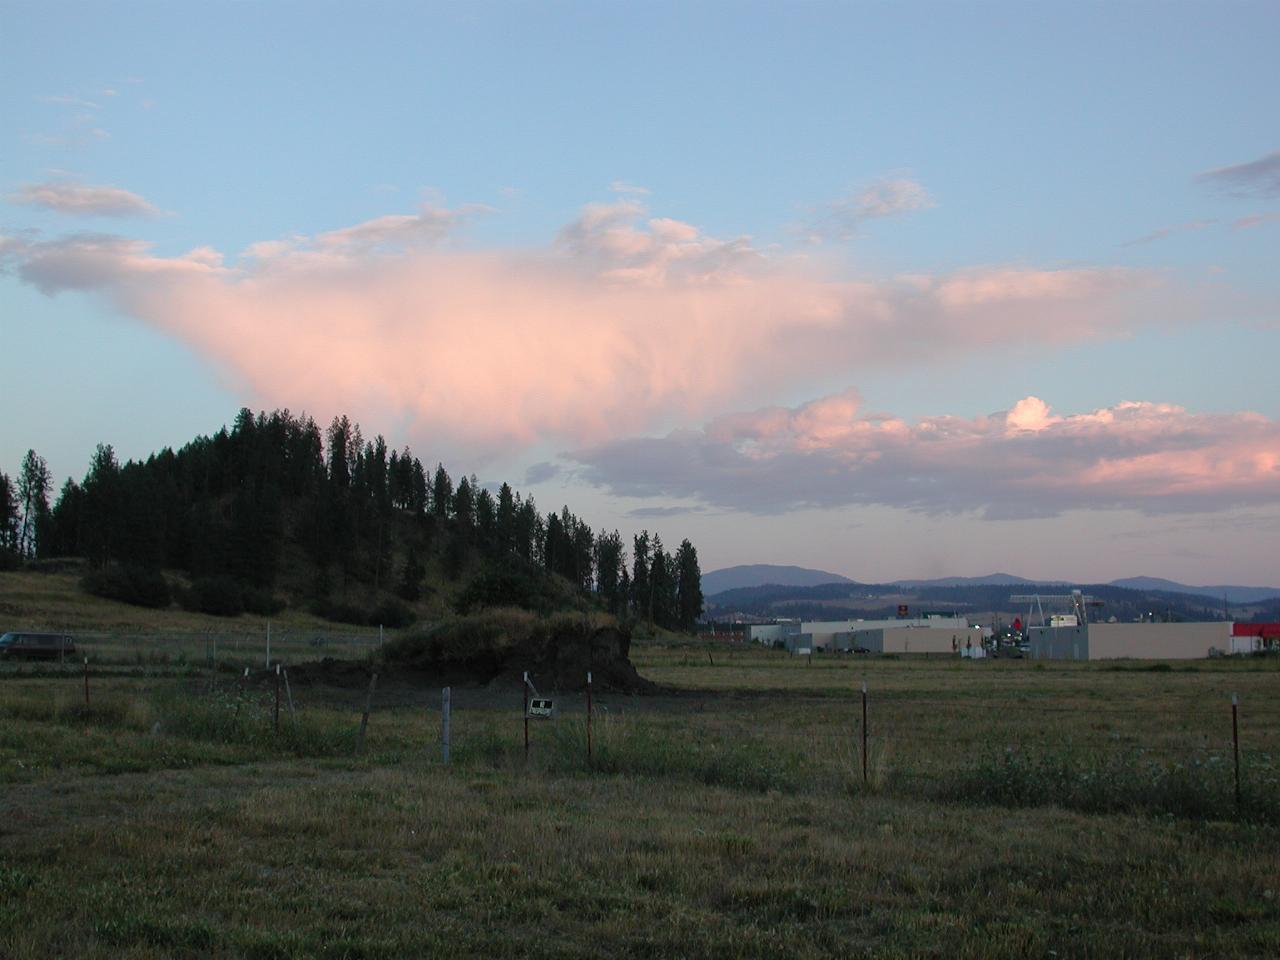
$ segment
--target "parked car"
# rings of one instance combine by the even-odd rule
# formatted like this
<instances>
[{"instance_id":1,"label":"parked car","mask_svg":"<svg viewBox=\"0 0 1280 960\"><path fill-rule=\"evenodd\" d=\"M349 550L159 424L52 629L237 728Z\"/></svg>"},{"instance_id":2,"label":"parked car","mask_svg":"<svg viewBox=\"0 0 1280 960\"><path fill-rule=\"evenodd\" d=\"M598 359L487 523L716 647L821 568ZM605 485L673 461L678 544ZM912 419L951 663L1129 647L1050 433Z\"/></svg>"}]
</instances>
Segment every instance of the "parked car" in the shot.
<instances>
[{"instance_id":1,"label":"parked car","mask_svg":"<svg viewBox=\"0 0 1280 960\"><path fill-rule=\"evenodd\" d=\"M52 633L18 632L9 632L0 636L0 659L58 659L75 654L76 650L74 642L70 636Z\"/></svg>"}]
</instances>

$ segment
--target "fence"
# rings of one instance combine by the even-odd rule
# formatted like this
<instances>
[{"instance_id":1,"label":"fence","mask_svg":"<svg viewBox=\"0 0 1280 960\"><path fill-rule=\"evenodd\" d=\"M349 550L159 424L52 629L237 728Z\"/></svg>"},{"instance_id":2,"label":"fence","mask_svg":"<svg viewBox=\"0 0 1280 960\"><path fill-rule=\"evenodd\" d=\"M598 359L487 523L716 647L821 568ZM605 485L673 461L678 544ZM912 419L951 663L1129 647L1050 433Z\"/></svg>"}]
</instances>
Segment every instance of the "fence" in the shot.
<instances>
[{"instance_id":1,"label":"fence","mask_svg":"<svg viewBox=\"0 0 1280 960\"><path fill-rule=\"evenodd\" d=\"M386 683L368 679L337 697L327 687L289 687L288 674L265 670L265 636L220 634L215 655L210 634L136 639L165 651L191 650L191 662L248 667L251 675L202 669L197 680L174 680L209 699L230 688L239 691L234 710L256 697L256 720L237 714L240 721L278 730L281 694L292 725L296 712L328 718L308 744L334 734L348 746L326 746L330 752L367 752L372 756L415 756L442 763L493 764L690 779L734 787L798 792L883 790L1011 803L1052 802L1089 809L1156 808L1175 813L1262 804L1280 822L1280 704L1274 696L1277 670L1152 673L1149 668L1039 670L1023 664L999 673L979 664L962 667L882 664L863 687L854 669L824 677L794 661L752 660L751 667L787 664L766 679L799 683L806 675L829 686L723 690L679 688L654 696L538 690L536 675L527 687L426 687L389 675ZM290 664L340 650L370 653L378 636L287 634L272 637L272 661ZM92 664L93 684L111 680L111 655L127 665L134 650L128 636L76 635ZM739 667L724 658L698 671L731 673ZM51 670L79 683L80 663Z\"/></svg>"},{"instance_id":2,"label":"fence","mask_svg":"<svg viewBox=\"0 0 1280 960\"><path fill-rule=\"evenodd\" d=\"M277 662L297 662L325 657L363 659L378 651L392 633L375 629L356 632L321 632L309 630L217 631L173 631L156 634L92 631L68 632L75 646L75 653L69 657L78 663L86 657L101 668L124 668L143 665L157 667L212 666L238 670L246 666L255 669ZM3 669L14 670L14 665L5 664Z\"/></svg>"}]
</instances>

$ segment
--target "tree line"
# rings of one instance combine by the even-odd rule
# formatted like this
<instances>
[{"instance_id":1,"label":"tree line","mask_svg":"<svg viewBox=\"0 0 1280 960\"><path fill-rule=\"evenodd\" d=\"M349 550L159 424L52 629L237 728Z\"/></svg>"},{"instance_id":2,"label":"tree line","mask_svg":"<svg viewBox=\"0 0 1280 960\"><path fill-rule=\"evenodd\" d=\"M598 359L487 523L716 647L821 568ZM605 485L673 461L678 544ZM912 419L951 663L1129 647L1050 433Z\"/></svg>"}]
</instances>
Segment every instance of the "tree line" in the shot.
<instances>
[{"instance_id":1,"label":"tree line","mask_svg":"<svg viewBox=\"0 0 1280 960\"><path fill-rule=\"evenodd\" d=\"M230 428L197 438L175 452L168 447L142 461L119 462L111 445L98 444L82 482L68 479L52 503L52 480L46 462L32 450L27 452L15 481L0 472L0 552L14 558L82 557L95 567L119 566L148 571L181 570L193 578L226 576L255 589L273 590L293 550L300 550L314 564L316 597L353 584L396 593L410 602L420 598L426 571L419 549L436 552L444 575L456 581L476 556L485 564L557 575L608 611L675 629L691 629L703 608L696 548L686 539L670 554L659 537L645 531L632 538L630 552L619 531L595 531L567 508L541 515L532 495L523 496L504 482L493 492L473 475L453 478L441 462L431 471L406 447L396 451L380 435L368 441L348 416L336 417L324 431L309 417L241 410Z\"/></svg>"}]
</instances>

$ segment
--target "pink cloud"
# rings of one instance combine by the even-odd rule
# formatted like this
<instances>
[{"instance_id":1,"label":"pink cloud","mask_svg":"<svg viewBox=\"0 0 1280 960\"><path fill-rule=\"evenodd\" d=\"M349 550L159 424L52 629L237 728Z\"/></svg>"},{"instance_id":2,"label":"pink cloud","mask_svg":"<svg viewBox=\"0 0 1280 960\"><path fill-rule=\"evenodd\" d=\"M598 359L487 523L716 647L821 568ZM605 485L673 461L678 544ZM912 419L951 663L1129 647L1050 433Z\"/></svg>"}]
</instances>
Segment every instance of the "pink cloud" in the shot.
<instances>
[{"instance_id":1,"label":"pink cloud","mask_svg":"<svg viewBox=\"0 0 1280 960\"><path fill-rule=\"evenodd\" d=\"M87 233L49 241L12 237L4 257L21 278L51 295L63 290L93 291L143 321L184 341L250 388L258 403L407 423L416 436L479 455L541 442L592 443L717 414L824 378L847 377L866 365L921 362L983 347L1121 335L1141 324L1152 281L1147 274L1113 269L978 268L951 275L852 281L805 259L762 251L748 237L716 238L681 220L653 217L635 200L590 205L545 248L479 251L446 241L472 211L423 208L413 214L383 217L323 234L254 243L235 260L203 247L180 256L158 256L144 241ZM848 399L811 407L806 435L818 447L850 430Z\"/></svg>"},{"instance_id":2,"label":"pink cloud","mask_svg":"<svg viewBox=\"0 0 1280 960\"><path fill-rule=\"evenodd\" d=\"M770 408L718 418L699 431L679 431L664 437L613 441L569 455L583 467L588 480L621 495L678 497L759 513L854 504L883 504L929 513L985 512L988 517L1048 516L1076 508L1129 508L1151 513L1213 511L1243 504L1280 504L1280 423L1255 413L1197 414L1167 403L1127 402L1081 414L1056 415L1042 399L1027 396L1005 412L967 419L940 415L911 423L890 416L860 413L857 392L849 391L792 408Z\"/></svg>"}]
</instances>

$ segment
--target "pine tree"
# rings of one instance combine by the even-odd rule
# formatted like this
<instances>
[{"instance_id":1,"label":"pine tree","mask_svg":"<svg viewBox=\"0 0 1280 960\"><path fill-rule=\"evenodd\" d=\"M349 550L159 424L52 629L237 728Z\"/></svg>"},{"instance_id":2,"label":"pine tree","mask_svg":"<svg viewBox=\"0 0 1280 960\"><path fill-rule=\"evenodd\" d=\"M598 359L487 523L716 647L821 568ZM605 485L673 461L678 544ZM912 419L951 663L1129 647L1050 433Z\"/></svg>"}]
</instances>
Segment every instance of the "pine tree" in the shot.
<instances>
[{"instance_id":1,"label":"pine tree","mask_svg":"<svg viewBox=\"0 0 1280 960\"><path fill-rule=\"evenodd\" d=\"M432 495L432 506L434 515L440 518L445 518L449 515L452 504L453 485L450 478L443 465L438 463L434 476Z\"/></svg>"},{"instance_id":2,"label":"pine tree","mask_svg":"<svg viewBox=\"0 0 1280 960\"><path fill-rule=\"evenodd\" d=\"M693 630L698 619L702 614L704 606L701 584L701 576L696 549L689 540L685 538L679 547L675 560L678 615L678 625L681 630L689 631Z\"/></svg>"},{"instance_id":3,"label":"pine tree","mask_svg":"<svg viewBox=\"0 0 1280 960\"><path fill-rule=\"evenodd\" d=\"M0 472L0 552L16 554L18 541L18 501L16 491L8 475Z\"/></svg>"},{"instance_id":4,"label":"pine tree","mask_svg":"<svg viewBox=\"0 0 1280 960\"><path fill-rule=\"evenodd\" d=\"M51 477L46 461L29 449L23 461L17 485L18 502L21 509L18 550L21 555L31 558L36 557L38 552L43 555L47 550L40 543L48 525L49 513L49 496Z\"/></svg>"},{"instance_id":5,"label":"pine tree","mask_svg":"<svg viewBox=\"0 0 1280 960\"><path fill-rule=\"evenodd\" d=\"M650 541L648 531L646 530L633 538L633 567L631 579L631 604L633 612L637 619L652 622L652 600L649 575L650 563Z\"/></svg>"},{"instance_id":6,"label":"pine tree","mask_svg":"<svg viewBox=\"0 0 1280 960\"><path fill-rule=\"evenodd\" d=\"M418 559L415 549L410 546L398 590L399 597L409 602L416 602L422 597L422 582L425 575L425 571Z\"/></svg>"}]
</instances>

